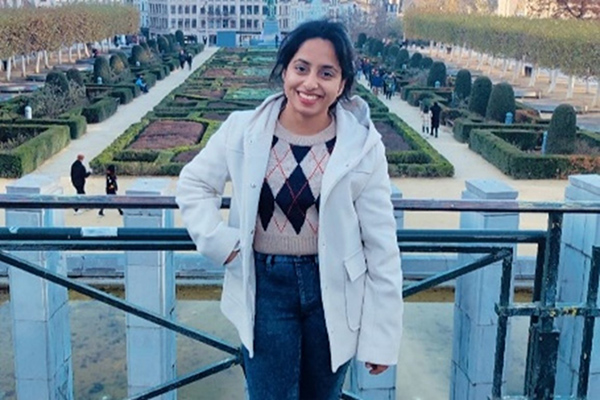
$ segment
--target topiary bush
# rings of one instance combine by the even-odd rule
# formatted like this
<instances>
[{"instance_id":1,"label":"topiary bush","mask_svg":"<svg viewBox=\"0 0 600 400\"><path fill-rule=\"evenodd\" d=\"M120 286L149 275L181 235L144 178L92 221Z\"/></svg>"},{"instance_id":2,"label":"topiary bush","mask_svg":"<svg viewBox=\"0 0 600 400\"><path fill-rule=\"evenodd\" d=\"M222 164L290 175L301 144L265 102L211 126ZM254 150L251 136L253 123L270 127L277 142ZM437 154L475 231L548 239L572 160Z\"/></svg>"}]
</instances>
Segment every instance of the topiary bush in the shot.
<instances>
[{"instance_id":1,"label":"topiary bush","mask_svg":"<svg viewBox=\"0 0 600 400\"><path fill-rule=\"evenodd\" d=\"M410 56L408 50L404 49L401 49L396 57L395 66L397 69L401 69L403 65L407 65L409 64Z\"/></svg>"},{"instance_id":2,"label":"topiary bush","mask_svg":"<svg viewBox=\"0 0 600 400\"><path fill-rule=\"evenodd\" d=\"M427 80L427 86L434 87L436 82L439 82L441 87L446 86L446 65L442 62L438 61L433 63L429 71L429 74Z\"/></svg>"},{"instance_id":3,"label":"topiary bush","mask_svg":"<svg viewBox=\"0 0 600 400\"><path fill-rule=\"evenodd\" d=\"M169 44L167 39L163 36L158 36L157 41L158 48L160 53L168 53L169 51Z\"/></svg>"},{"instance_id":4,"label":"topiary bush","mask_svg":"<svg viewBox=\"0 0 600 400\"><path fill-rule=\"evenodd\" d=\"M546 153L551 154L569 154L573 153L575 147L577 126L576 125L577 118L575 109L569 104L560 104L554 111L549 126L546 147Z\"/></svg>"},{"instance_id":5,"label":"topiary bush","mask_svg":"<svg viewBox=\"0 0 600 400\"><path fill-rule=\"evenodd\" d=\"M400 51L400 47L397 45L395 44L388 47L387 56L395 59L398 55Z\"/></svg>"},{"instance_id":6,"label":"topiary bush","mask_svg":"<svg viewBox=\"0 0 600 400\"><path fill-rule=\"evenodd\" d=\"M460 100L466 99L470 96L471 92L472 84L472 79L470 71L466 69L462 69L457 72L454 92L456 97Z\"/></svg>"},{"instance_id":7,"label":"topiary bush","mask_svg":"<svg viewBox=\"0 0 600 400\"><path fill-rule=\"evenodd\" d=\"M430 69L434 63L432 58L428 57L425 57L421 60L419 68L420 67L422 69Z\"/></svg>"},{"instance_id":8,"label":"topiary bush","mask_svg":"<svg viewBox=\"0 0 600 400\"><path fill-rule=\"evenodd\" d=\"M357 41L357 48L362 48L362 46L366 43L367 39L367 35L365 33L361 32L362 33L359 33Z\"/></svg>"},{"instance_id":9,"label":"topiary bush","mask_svg":"<svg viewBox=\"0 0 600 400\"><path fill-rule=\"evenodd\" d=\"M184 34L181 30L177 30L175 33L175 40L183 47L185 43L184 40Z\"/></svg>"},{"instance_id":10,"label":"topiary bush","mask_svg":"<svg viewBox=\"0 0 600 400\"><path fill-rule=\"evenodd\" d=\"M156 53L159 53L159 50L157 42L155 39L149 39L147 43L150 50Z\"/></svg>"},{"instance_id":11,"label":"topiary bush","mask_svg":"<svg viewBox=\"0 0 600 400\"><path fill-rule=\"evenodd\" d=\"M46 82L46 86L51 86L60 91L64 93L68 92L69 86L68 80L64 72L52 71L47 74L45 84Z\"/></svg>"},{"instance_id":12,"label":"topiary bush","mask_svg":"<svg viewBox=\"0 0 600 400\"><path fill-rule=\"evenodd\" d=\"M80 86L84 86L85 85L83 77L79 70L72 68L73 69L69 69L66 73L66 78L70 81L71 81Z\"/></svg>"},{"instance_id":13,"label":"topiary bush","mask_svg":"<svg viewBox=\"0 0 600 400\"><path fill-rule=\"evenodd\" d=\"M483 76L475 79L475 80L472 86L472 90L469 102L469 110L482 116L485 116L489 100L490 95L492 90L492 81L487 77Z\"/></svg>"},{"instance_id":14,"label":"topiary bush","mask_svg":"<svg viewBox=\"0 0 600 400\"><path fill-rule=\"evenodd\" d=\"M112 55L109 62L111 69L115 75L119 75L126 69L125 65L121 59L118 55Z\"/></svg>"},{"instance_id":15,"label":"topiary bush","mask_svg":"<svg viewBox=\"0 0 600 400\"><path fill-rule=\"evenodd\" d=\"M104 84L111 83L111 70L108 62L106 58L102 57L97 57L94 62L93 77L93 82L95 83L98 81L98 77L101 77Z\"/></svg>"},{"instance_id":16,"label":"topiary bush","mask_svg":"<svg viewBox=\"0 0 600 400\"><path fill-rule=\"evenodd\" d=\"M514 117L516 108L515 101L514 90L510 84L503 82L494 86L491 92L486 112L486 118L492 120L500 122L504 122L507 113L510 112Z\"/></svg>"},{"instance_id":17,"label":"topiary bush","mask_svg":"<svg viewBox=\"0 0 600 400\"><path fill-rule=\"evenodd\" d=\"M423 58L422 54L418 52L415 52L410 59L410 67L413 68L419 68L420 66L420 64Z\"/></svg>"},{"instance_id":18,"label":"topiary bush","mask_svg":"<svg viewBox=\"0 0 600 400\"><path fill-rule=\"evenodd\" d=\"M148 54L141 45L134 45L132 48L132 53L130 59L130 64L133 66L137 66L138 61L140 65L147 63L149 59Z\"/></svg>"}]
</instances>

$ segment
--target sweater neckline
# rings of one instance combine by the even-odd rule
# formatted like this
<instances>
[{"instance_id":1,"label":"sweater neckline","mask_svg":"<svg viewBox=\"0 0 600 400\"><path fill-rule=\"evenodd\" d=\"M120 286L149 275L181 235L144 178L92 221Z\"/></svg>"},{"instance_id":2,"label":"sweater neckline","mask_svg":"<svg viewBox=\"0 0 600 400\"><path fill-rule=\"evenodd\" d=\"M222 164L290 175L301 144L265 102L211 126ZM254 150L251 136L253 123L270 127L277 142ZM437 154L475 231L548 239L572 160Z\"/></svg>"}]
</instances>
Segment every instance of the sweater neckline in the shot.
<instances>
[{"instance_id":1,"label":"sweater neckline","mask_svg":"<svg viewBox=\"0 0 600 400\"><path fill-rule=\"evenodd\" d=\"M336 137L336 122L333 116L331 123L324 129L312 135L303 135L295 133L287 129L278 121L276 123L274 135L278 138L286 141L292 145L303 146L313 146L313 145L325 143Z\"/></svg>"}]
</instances>

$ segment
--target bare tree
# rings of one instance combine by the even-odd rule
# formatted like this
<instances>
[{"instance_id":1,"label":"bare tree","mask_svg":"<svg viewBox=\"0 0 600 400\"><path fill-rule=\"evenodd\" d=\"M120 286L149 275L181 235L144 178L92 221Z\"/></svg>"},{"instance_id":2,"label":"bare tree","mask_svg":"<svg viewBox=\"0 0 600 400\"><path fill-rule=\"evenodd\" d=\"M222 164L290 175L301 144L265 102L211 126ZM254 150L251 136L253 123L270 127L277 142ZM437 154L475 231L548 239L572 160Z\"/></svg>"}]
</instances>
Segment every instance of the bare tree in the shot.
<instances>
[{"instance_id":1,"label":"bare tree","mask_svg":"<svg viewBox=\"0 0 600 400\"><path fill-rule=\"evenodd\" d=\"M600 19L600 0L528 0L527 10L529 15L540 17L568 18L577 19Z\"/></svg>"}]
</instances>

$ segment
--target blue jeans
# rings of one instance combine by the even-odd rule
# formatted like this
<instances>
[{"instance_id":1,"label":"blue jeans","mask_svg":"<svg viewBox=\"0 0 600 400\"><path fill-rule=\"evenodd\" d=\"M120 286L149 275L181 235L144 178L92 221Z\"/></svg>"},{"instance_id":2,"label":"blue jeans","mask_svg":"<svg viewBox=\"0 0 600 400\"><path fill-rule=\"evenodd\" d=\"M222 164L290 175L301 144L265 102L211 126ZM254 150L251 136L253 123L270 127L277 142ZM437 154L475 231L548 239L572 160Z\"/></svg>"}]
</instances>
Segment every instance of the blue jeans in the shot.
<instances>
[{"instance_id":1,"label":"blue jeans","mask_svg":"<svg viewBox=\"0 0 600 400\"><path fill-rule=\"evenodd\" d=\"M244 367L250 400L339 400L342 388L349 362L343 365L335 372L331 370L330 347L325 322L320 290L319 267L317 256L286 256L262 254L257 252L255 256L256 276L256 312L254 330L254 357L250 358L247 349L243 347Z\"/></svg>"}]
</instances>

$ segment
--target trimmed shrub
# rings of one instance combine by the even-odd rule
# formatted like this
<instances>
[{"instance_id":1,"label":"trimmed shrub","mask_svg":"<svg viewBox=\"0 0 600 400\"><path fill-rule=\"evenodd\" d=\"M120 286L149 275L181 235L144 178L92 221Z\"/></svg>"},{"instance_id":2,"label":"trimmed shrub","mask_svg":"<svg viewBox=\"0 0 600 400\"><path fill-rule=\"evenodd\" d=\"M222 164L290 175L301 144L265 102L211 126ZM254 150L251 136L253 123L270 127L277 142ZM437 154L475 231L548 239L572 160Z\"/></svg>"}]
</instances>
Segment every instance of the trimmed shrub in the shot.
<instances>
[{"instance_id":1,"label":"trimmed shrub","mask_svg":"<svg viewBox=\"0 0 600 400\"><path fill-rule=\"evenodd\" d=\"M490 96L492 89L492 82L488 77L482 76L475 79L472 88L471 96L469 102L469 111L476 113L482 116L485 116Z\"/></svg>"},{"instance_id":2,"label":"trimmed shrub","mask_svg":"<svg viewBox=\"0 0 600 400\"><path fill-rule=\"evenodd\" d=\"M149 39L147 43L150 50L156 53L159 53L159 49L158 47L157 40L153 39Z\"/></svg>"},{"instance_id":3,"label":"trimmed shrub","mask_svg":"<svg viewBox=\"0 0 600 400\"><path fill-rule=\"evenodd\" d=\"M546 147L546 152L549 154L572 154L575 146L577 128L576 124L577 118L575 109L569 104L561 104L554 110L549 126Z\"/></svg>"},{"instance_id":4,"label":"trimmed shrub","mask_svg":"<svg viewBox=\"0 0 600 400\"><path fill-rule=\"evenodd\" d=\"M82 113L88 123L96 123L101 122L105 120L111 116L116 112L118 106L118 102L115 98L111 97L105 97L91 105L83 108Z\"/></svg>"},{"instance_id":5,"label":"trimmed shrub","mask_svg":"<svg viewBox=\"0 0 600 400\"><path fill-rule=\"evenodd\" d=\"M150 48L146 42L142 42L141 44L140 42L140 46L147 52L151 51L150 50Z\"/></svg>"},{"instance_id":6,"label":"trimmed shrub","mask_svg":"<svg viewBox=\"0 0 600 400\"><path fill-rule=\"evenodd\" d=\"M444 63L439 61L433 63L429 71L429 74L427 80L427 86L434 87L436 82L439 82L441 87L446 86L446 67Z\"/></svg>"},{"instance_id":7,"label":"trimmed shrub","mask_svg":"<svg viewBox=\"0 0 600 400\"><path fill-rule=\"evenodd\" d=\"M46 82L46 86L51 86L60 91L64 93L68 92L69 88L69 84L66 75L62 72L52 71L47 74L45 84Z\"/></svg>"},{"instance_id":8,"label":"trimmed shrub","mask_svg":"<svg viewBox=\"0 0 600 400\"><path fill-rule=\"evenodd\" d=\"M123 65L127 67L129 64L128 56L123 51L119 51L115 53L121 60L123 64Z\"/></svg>"},{"instance_id":9,"label":"trimmed shrub","mask_svg":"<svg viewBox=\"0 0 600 400\"><path fill-rule=\"evenodd\" d=\"M79 70L72 68L73 69L69 69L66 73L66 78L80 86L84 86L85 85L83 77Z\"/></svg>"},{"instance_id":10,"label":"trimmed shrub","mask_svg":"<svg viewBox=\"0 0 600 400\"><path fill-rule=\"evenodd\" d=\"M415 52L410 59L410 64L409 64L411 68L419 68L420 66L420 64L423 58L422 54L418 52Z\"/></svg>"},{"instance_id":11,"label":"trimmed shrub","mask_svg":"<svg viewBox=\"0 0 600 400\"><path fill-rule=\"evenodd\" d=\"M109 96L119 99L119 104L122 104L121 105L130 103L133 99L133 96L132 91L126 88L117 88L115 89L109 93Z\"/></svg>"},{"instance_id":12,"label":"trimmed shrub","mask_svg":"<svg viewBox=\"0 0 600 400\"><path fill-rule=\"evenodd\" d=\"M409 65L410 55L407 49L401 49L398 54L396 58L396 60L395 67L399 69L404 65Z\"/></svg>"},{"instance_id":13,"label":"trimmed shrub","mask_svg":"<svg viewBox=\"0 0 600 400\"><path fill-rule=\"evenodd\" d=\"M94 60L93 79L93 83L96 83L98 81L98 77L101 77L103 84L111 83L111 72L109 64L105 57L99 57Z\"/></svg>"},{"instance_id":14,"label":"trimmed shrub","mask_svg":"<svg viewBox=\"0 0 600 400\"><path fill-rule=\"evenodd\" d=\"M507 114L509 111L514 117L516 108L515 103L514 90L510 84L503 82L494 86L490 95L486 112L486 118L489 119L500 122L504 122Z\"/></svg>"},{"instance_id":15,"label":"trimmed shrub","mask_svg":"<svg viewBox=\"0 0 600 400\"><path fill-rule=\"evenodd\" d=\"M400 51L400 47L398 45L394 44L389 47L387 54L387 56L394 58L396 58L398 55Z\"/></svg>"},{"instance_id":16,"label":"trimmed shrub","mask_svg":"<svg viewBox=\"0 0 600 400\"><path fill-rule=\"evenodd\" d=\"M69 129L70 138L73 140L78 138L86 133L87 124L85 118L80 115L64 115L56 119L30 119L32 120L18 119L12 120L10 124L17 125L36 125L49 127L58 125L61 126L67 126Z\"/></svg>"},{"instance_id":17,"label":"trimmed shrub","mask_svg":"<svg viewBox=\"0 0 600 400\"><path fill-rule=\"evenodd\" d=\"M142 46L138 45L134 45L132 48L132 53L130 59L130 64L133 66L137 66L138 61L140 65L144 64L148 61L148 57L149 58L147 53Z\"/></svg>"},{"instance_id":18,"label":"trimmed shrub","mask_svg":"<svg viewBox=\"0 0 600 400\"><path fill-rule=\"evenodd\" d=\"M181 45L179 46L184 46L185 42L184 41L184 35L182 31L181 30L177 30L175 33L175 40Z\"/></svg>"},{"instance_id":19,"label":"trimmed shrub","mask_svg":"<svg viewBox=\"0 0 600 400\"><path fill-rule=\"evenodd\" d=\"M357 45L358 48L362 48L362 46L366 43L367 39L367 35L365 33L361 32L358 36Z\"/></svg>"},{"instance_id":20,"label":"trimmed shrub","mask_svg":"<svg viewBox=\"0 0 600 400\"><path fill-rule=\"evenodd\" d=\"M126 69L125 65L122 61L120 57L117 55L112 55L109 62L111 69L112 70L114 74L119 75Z\"/></svg>"},{"instance_id":21,"label":"trimmed shrub","mask_svg":"<svg viewBox=\"0 0 600 400\"><path fill-rule=\"evenodd\" d=\"M462 69L457 72L454 92L456 97L461 100L467 99L471 95L472 81L471 74L469 70L465 69Z\"/></svg>"},{"instance_id":22,"label":"trimmed shrub","mask_svg":"<svg viewBox=\"0 0 600 400\"><path fill-rule=\"evenodd\" d=\"M18 178L33 171L49 158L67 146L70 141L69 127L65 126L45 126L25 125L18 128L31 129L37 131L42 131L34 137L26 141L15 148L8 151L0 152L0 177L7 178ZM0 124L0 133L4 127Z\"/></svg>"},{"instance_id":23,"label":"trimmed shrub","mask_svg":"<svg viewBox=\"0 0 600 400\"><path fill-rule=\"evenodd\" d=\"M424 57L421 61L420 66L421 69L430 69L434 63L432 58L428 57Z\"/></svg>"}]
</instances>

